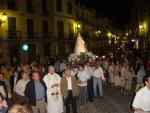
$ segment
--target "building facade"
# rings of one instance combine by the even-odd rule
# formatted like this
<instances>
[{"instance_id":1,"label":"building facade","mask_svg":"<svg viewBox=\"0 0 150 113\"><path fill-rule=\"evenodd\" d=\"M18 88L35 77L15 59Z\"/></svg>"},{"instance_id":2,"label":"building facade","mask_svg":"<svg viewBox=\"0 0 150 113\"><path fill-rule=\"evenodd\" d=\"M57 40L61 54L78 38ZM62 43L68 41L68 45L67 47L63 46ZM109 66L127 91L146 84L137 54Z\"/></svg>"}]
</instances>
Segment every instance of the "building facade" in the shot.
<instances>
[{"instance_id":1,"label":"building facade","mask_svg":"<svg viewBox=\"0 0 150 113\"><path fill-rule=\"evenodd\" d=\"M148 51L150 47L150 29L149 31L150 25L150 1L148 0L135 0L134 6L133 6L130 17L131 19L131 25L133 36L133 38L138 38L141 44L139 45L141 45L141 49L144 51Z\"/></svg>"},{"instance_id":2,"label":"building facade","mask_svg":"<svg viewBox=\"0 0 150 113\"><path fill-rule=\"evenodd\" d=\"M0 2L0 18L2 19L3 14L7 14L7 18L5 22L0 22L0 41L1 45L0 50L1 63L9 63L9 62L13 63L14 60L24 61L28 60L30 61L34 60L39 55L41 59L45 60L47 56L53 57L58 56L63 56L72 52L73 52L75 42L75 38L78 32L82 32L84 36L91 37L94 32L94 28L92 25L92 20L95 19L95 11L86 8L80 5L76 4L75 0L4 0ZM29 47L28 51L23 51L22 46L27 43Z\"/></svg>"}]
</instances>

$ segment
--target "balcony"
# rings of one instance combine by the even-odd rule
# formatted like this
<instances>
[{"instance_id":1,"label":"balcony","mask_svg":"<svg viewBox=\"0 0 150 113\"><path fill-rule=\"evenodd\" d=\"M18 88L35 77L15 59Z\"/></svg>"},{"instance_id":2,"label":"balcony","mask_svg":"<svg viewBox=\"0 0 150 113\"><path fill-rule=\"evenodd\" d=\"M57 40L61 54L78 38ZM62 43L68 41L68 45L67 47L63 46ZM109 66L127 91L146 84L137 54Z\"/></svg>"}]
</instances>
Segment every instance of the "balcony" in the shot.
<instances>
[{"instance_id":1,"label":"balcony","mask_svg":"<svg viewBox=\"0 0 150 113\"><path fill-rule=\"evenodd\" d=\"M7 31L8 37L8 39L20 39L21 37L21 31Z\"/></svg>"},{"instance_id":2,"label":"balcony","mask_svg":"<svg viewBox=\"0 0 150 113\"><path fill-rule=\"evenodd\" d=\"M50 32L46 32L48 33L44 33L43 32L42 37L47 39L48 38L52 38L52 33Z\"/></svg>"},{"instance_id":3,"label":"balcony","mask_svg":"<svg viewBox=\"0 0 150 113\"><path fill-rule=\"evenodd\" d=\"M35 39L39 38L39 33L37 32L28 32L27 35L27 39Z\"/></svg>"}]
</instances>

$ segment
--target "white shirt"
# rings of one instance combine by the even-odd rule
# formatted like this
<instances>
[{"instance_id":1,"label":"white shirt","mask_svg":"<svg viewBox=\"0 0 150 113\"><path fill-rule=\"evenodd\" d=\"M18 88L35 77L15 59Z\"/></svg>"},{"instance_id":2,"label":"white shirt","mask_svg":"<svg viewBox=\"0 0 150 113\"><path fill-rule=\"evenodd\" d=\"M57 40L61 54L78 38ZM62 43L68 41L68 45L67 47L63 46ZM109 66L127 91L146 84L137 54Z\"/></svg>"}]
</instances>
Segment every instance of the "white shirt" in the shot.
<instances>
[{"instance_id":1,"label":"white shirt","mask_svg":"<svg viewBox=\"0 0 150 113\"><path fill-rule=\"evenodd\" d=\"M98 78L106 79L104 77L104 73L102 68L100 66L99 68L94 70L93 73L93 77Z\"/></svg>"},{"instance_id":2,"label":"white shirt","mask_svg":"<svg viewBox=\"0 0 150 113\"><path fill-rule=\"evenodd\" d=\"M144 110L145 111L150 111L150 89L146 88L148 87L146 86L144 87L137 92L133 102L132 106L136 108L140 108Z\"/></svg>"},{"instance_id":3,"label":"white shirt","mask_svg":"<svg viewBox=\"0 0 150 113\"><path fill-rule=\"evenodd\" d=\"M69 77L66 77L68 82L68 90L72 90L72 84L71 77L67 78Z\"/></svg>"},{"instance_id":4,"label":"white shirt","mask_svg":"<svg viewBox=\"0 0 150 113\"><path fill-rule=\"evenodd\" d=\"M89 77L87 71L83 70L85 71L79 71L77 77L78 77L80 81L84 82L89 79ZM79 83L79 86L87 86L87 82L82 84Z\"/></svg>"},{"instance_id":5,"label":"white shirt","mask_svg":"<svg viewBox=\"0 0 150 113\"><path fill-rule=\"evenodd\" d=\"M27 84L30 80L29 79L25 81L25 80L22 79L17 82L15 92L19 95L24 96L24 92Z\"/></svg>"},{"instance_id":6,"label":"white shirt","mask_svg":"<svg viewBox=\"0 0 150 113\"><path fill-rule=\"evenodd\" d=\"M91 78L92 74L92 68L90 67L85 67L85 70L88 74L89 80Z\"/></svg>"}]
</instances>

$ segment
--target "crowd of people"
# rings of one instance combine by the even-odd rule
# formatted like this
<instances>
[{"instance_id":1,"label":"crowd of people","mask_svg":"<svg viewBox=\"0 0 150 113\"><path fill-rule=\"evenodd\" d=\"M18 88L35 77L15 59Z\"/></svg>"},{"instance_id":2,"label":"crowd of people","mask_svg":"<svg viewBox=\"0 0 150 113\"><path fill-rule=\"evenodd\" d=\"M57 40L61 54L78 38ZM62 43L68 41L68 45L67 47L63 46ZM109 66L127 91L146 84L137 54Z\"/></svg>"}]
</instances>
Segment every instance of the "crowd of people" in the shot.
<instances>
[{"instance_id":1,"label":"crowd of people","mask_svg":"<svg viewBox=\"0 0 150 113\"><path fill-rule=\"evenodd\" d=\"M148 84L148 79L150 72L150 58L145 66L144 60L138 58L133 64L128 61L127 58L123 58L120 60L116 60L111 57L104 56L99 58L94 62L87 62L80 64L72 64L64 60L61 63L58 59L56 62L51 63L47 66L42 65L35 61L31 63L25 63L11 67L9 70L5 65L1 65L0 70L0 112L5 113L7 112L9 108L8 106L15 105L15 104L24 105L33 113L60 113L64 112L64 105L66 109L65 112L70 113L71 112L70 107L71 106L73 113L77 113L79 109L83 109L86 105L87 102L92 102L98 98L103 98L103 85L110 84L114 90L120 91L123 95L128 96L132 95L133 91L138 93L140 88L146 87L144 83ZM150 102L147 101L149 108L143 109L138 105L136 104L139 96L135 96L135 100L133 103L133 110L138 111L139 106L141 110L150 111ZM136 78L136 87L134 90L133 84L133 79ZM147 77L147 79L143 83L143 77ZM147 95L150 94L150 88Z\"/></svg>"}]
</instances>

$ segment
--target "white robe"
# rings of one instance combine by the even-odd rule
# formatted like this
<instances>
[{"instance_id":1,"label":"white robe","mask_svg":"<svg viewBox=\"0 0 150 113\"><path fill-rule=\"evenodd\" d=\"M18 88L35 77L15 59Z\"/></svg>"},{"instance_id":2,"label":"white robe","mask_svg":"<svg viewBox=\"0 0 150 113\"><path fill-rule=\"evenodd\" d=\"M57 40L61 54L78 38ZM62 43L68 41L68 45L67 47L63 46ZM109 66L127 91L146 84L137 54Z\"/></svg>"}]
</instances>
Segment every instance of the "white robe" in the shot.
<instances>
[{"instance_id":1,"label":"white robe","mask_svg":"<svg viewBox=\"0 0 150 113\"><path fill-rule=\"evenodd\" d=\"M52 75L48 73L43 79L47 87L47 113L62 113L63 111L63 103L62 96L60 91L60 87L61 77L57 74L56 73L53 75ZM53 87L52 89L52 85L54 84L59 84L59 87ZM55 93L58 93L58 95L51 95Z\"/></svg>"}]
</instances>

